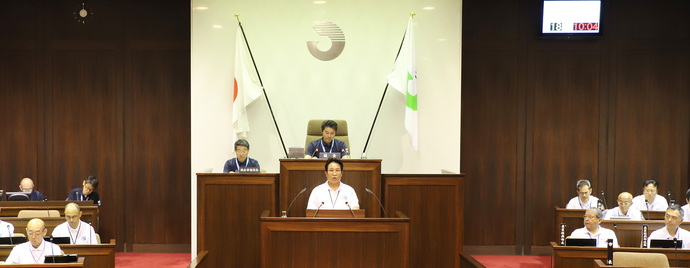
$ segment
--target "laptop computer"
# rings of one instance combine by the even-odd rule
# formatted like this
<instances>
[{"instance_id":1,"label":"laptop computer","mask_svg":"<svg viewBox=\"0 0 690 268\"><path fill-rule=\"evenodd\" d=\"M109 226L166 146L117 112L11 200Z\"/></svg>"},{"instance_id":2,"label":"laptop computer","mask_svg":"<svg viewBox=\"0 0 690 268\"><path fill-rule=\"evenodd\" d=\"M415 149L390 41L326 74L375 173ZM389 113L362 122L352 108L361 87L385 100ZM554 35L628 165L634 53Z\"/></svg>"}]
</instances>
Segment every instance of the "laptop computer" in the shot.
<instances>
[{"instance_id":1,"label":"laptop computer","mask_svg":"<svg viewBox=\"0 0 690 268\"><path fill-rule=\"evenodd\" d=\"M335 158L340 159L341 157L341 153L339 152L332 153L320 152L318 158L320 159L324 159Z\"/></svg>"},{"instance_id":2,"label":"laptop computer","mask_svg":"<svg viewBox=\"0 0 690 268\"><path fill-rule=\"evenodd\" d=\"M304 147L299 147L291 146L293 147L289 147L289 151L288 156L290 159L299 159L304 158L305 154L304 149Z\"/></svg>"},{"instance_id":3,"label":"laptop computer","mask_svg":"<svg viewBox=\"0 0 690 268\"><path fill-rule=\"evenodd\" d=\"M45 263L76 263L78 259L76 254L70 254L68 255L46 255L45 258Z\"/></svg>"},{"instance_id":4,"label":"laptop computer","mask_svg":"<svg viewBox=\"0 0 690 268\"><path fill-rule=\"evenodd\" d=\"M27 241L27 237L19 236L21 237L0 237L0 244L6 245L19 244L24 243Z\"/></svg>"},{"instance_id":5,"label":"laptop computer","mask_svg":"<svg viewBox=\"0 0 690 268\"><path fill-rule=\"evenodd\" d=\"M674 240L666 239L652 239L648 242L650 243L650 248L674 248L674 244ZM683 244L682 242L684 242L681 240L677 240L677 244L675 246L679 249L681 249Z\"/></svg>"},{"instance_id":6,"label":"laptop computer","mask_svg":"<svg viewBox=\"0 0 690 268\"><path fill-rule=\"evenodd\" d=\"M596 239L590 238L566 238L565 242L565 246L588 246L595 247L596 245Z\"/></svg>"}]
</instances>

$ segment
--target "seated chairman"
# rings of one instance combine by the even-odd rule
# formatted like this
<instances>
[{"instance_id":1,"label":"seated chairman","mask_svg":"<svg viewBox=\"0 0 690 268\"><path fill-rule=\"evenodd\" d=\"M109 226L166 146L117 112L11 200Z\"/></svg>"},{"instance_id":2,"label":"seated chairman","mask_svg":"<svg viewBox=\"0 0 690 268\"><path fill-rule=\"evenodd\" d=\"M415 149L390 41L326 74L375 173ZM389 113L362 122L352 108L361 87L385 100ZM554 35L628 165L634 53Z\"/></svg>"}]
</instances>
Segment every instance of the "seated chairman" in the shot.
<instances>
[{"instance_id":1,"label":"seated chairman","mask_svg":"<svg viewBox=\"0 0 690 268\"><path fill-rule=\"evenodd\" d=\"M57 245L48 241L44 241L43 237L48 233L44 223L41 219L35 218L28 222L26 230L29 241L15 246L10 253L5 262L5 264L32 264L45 263L45 255L62 255L61 248Z\"/></svg>"},{"instance_id":2,"label":"seated chairman","mask_svg":"<svg viewBox=\"0 0 690 268\"><path fill-rule=\"evenodd\" d=\"M664 211L668 208L668 204L666 199L662 196L657 194L659 184L654 180L650 179L644 181L643 186L643 194L637 196L632 200L633 206L639 210Z\"/></svg>"},{"instance_id":3,"label":"seated chairman","mask_svg":"<svg viewBox=\"0 0 690 268\"><path fill-rule=\"evenodd\" d=\"M224 167L223 173L236 172L242 168L250 167L254 167L260 170L260 166L258 161L254 159L248 158L249 150L250 145L246 139L240 139L235 142L234 146L235 152L237 157L230 159L225 162Z\"/></svg>"},{"instance_id":4,"label":"seated chairman","mask_svg":"<svg viewBox=\"0 0 690 268\"><path fill-rule=\"evenodd\" d=\"M99 194L95 190L98 186L99 183L97 177L89 175L83 182L83 188L75 188L71 190L70 194L66 200L69 201L93 201L94 204L98 204L99 200Z\"/></svg>"},{"instance_id":5,"label":"seated chairman","mask_svg":"<svg viewBox=\"0 0 690 268\"><path fill-rule=\"evenodd\" d=\"M572 232L570 236L572 238L592 238L596 239L596 247L607 247L607 239L613 239L613 247L619 248L619 246L616 235L613 231L600 226L602 218L602 212L597 208L588 208L585 212L584 219L584 223L585 227L577 229Z\"/></svg>"},{"instance_id":6,"label":"seated chairman","mask_svg":"<svg viewBox=\"0 0 690 268\"><path fill-rule=\"evenodd\" d=\"M98 244L98 240L95 232L92 226L80 220L82 213L79 207L76 203L70 203L65 206L64 214L67 221L57 226L56 226L52 233L52 236L57 237L70 237L70 244Z\"/></svg>"},{"instance_id":7,"label":"seated chairman","mask_svg":"<svg viewBox=\"0 0 690 268\"><path fill-rule=\"evenodd\" d=\"M578 195L570 200L567 205L565 209L579 209L596 208L600 199L596 197L591 196L592 189L589 181L585 179L577 180L576 187Z\"/></svg>"},{"instance_id":8,"label":"seated chairman","mask_svg":"<svg viewBox=\"0 0 690 268\"><path fill-rule=\"evenodd\" d=\"M355 190L350 186L341 182L343 169L343 163L341 160L334 158L330 158L326 161L325 168L326 182L315 187L312 191L309 198L307 209L349 209L358 210L359 206L358 199Z\"/></svg>"},{"instance_id":9,"label":"seated chairman","mask_svg":"<svg viewBox=\"0 0 690 268\"><path fill-rule=\"evenodd\" d=\"M305 154L305 159L314 158L318 158L320 152L331 153L335 152L341 154L341 158L346 159L350 158L348 149L345 142L335 139L336 134L338 126L336 122L332 120L324 120L321 126L322 138L313 141L309 143L307 150Z\"/></svg>"},{"instance_id":10,"label":"seated chairman","mask_svg":"<svg viewBox=\"0 0 690 268\"><path fill-rule=\"evenodd\" d=\"M632 204L632 194L626 192L622 192L618 197L618 207L611 209L607 210L603 219L605 220L609 220L613 217L622 218L626 218L637 221L640 220L644 220L643 214L636 208L631 206Z\"/></svg>"},{"instance_id":11,"label":"seated chairman","mask_svg":"<svg viewBox=\"0 0 690 268\"><path fill-rule=\"evenodd\" d=\"M25 178L21 180L20 185L20 191L27 193L30 193L30 200L33 201L44 201L44 198L41 192L38 191L33 189L34 187L34 182L29 178Z\"/></svg>"}]
</instances>

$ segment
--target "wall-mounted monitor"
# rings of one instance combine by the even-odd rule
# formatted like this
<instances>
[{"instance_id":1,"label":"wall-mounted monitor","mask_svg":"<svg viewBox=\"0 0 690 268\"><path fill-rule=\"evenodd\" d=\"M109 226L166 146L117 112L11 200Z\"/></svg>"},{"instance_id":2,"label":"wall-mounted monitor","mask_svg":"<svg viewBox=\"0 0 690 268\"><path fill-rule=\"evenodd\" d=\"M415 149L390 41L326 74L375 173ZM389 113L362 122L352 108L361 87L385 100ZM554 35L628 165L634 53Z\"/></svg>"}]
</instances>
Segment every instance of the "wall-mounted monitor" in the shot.
<instances>
[{"instance_id":1,"label":"wall-mounted monitor","mask_svg":"<svg viewBox=\"0 0 690 268\"><path fill-rule=\"evenodd\" d=\"M543 0L543 8L541 30L541 36L599 36L601 27L601 0Z\"/></svg>"}]
</instances>

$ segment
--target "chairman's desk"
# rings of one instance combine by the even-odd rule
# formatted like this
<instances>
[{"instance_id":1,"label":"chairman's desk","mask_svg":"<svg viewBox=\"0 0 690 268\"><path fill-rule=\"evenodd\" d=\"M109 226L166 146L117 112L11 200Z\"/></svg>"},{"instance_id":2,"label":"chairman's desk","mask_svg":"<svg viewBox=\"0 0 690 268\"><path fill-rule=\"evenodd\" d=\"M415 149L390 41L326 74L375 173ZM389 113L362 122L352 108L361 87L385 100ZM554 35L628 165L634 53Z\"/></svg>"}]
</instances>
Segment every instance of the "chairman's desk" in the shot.
<instances>
[{"instance_id":1,"label":"chairman's desk","mask_svg":"<svg viewBox=\"0 0 690 268\"><path fill-rule=\"evenodd\" d=\"M584 209L567 209L563 208L555 207L556 213L556 218L554 232L556 237L560 240L560 233L561 223L566 223L565 231L565 235L568 236L576 229L584 227L583 218L585 211ZM648 216L647 211L642 211L644 217L648 220L664 220L665 211L649 211L649 218ZM649 230L657 230L655 229L651 229L651 226Z\"/></svg>"},{"instance_id":2,"label":"chairman's desk","mask_svg":"<svg viewBox=\"0 0 690 268\"><path fill-rule=\"evenodd\" d=\"M84 257L83 267L102 268L100 267L115 268L114 262L116 241L115 239L111 239L109 244L83 245L59 244L60 247L65 254L76 254L80 257ZM6 260L14 246L12 245L0 245L0 260Z\"/></svg>"},{"instance_id":3,"label":"chairman's desk","mask_svg":"<svg viewBox=\"0 0 690 268\"><path fill-rule=\"evenodd\" d=\"M270 217L267 210L261 217L261 242L262 256L261 267L395 267L408 267L409 235L409 227L410 219L401 212L396 212L395 218L351 218L334 218L290 217L286 218L276 217ZM347 217L350 211L343 211Z\"/></svg>"},{"instance_id":4,"label":"chairman's desk","mask_svg":"<svg viewBox=\"0 0 690 268\"><path fill-rule=\"evenodd\" d=\"M560 246L555 242L551 242L551 246L553 250L552 259L552 267L567 268L571 268L594 267L594 259L607 259L607 248L585 247L570 247ZM676 253L675 249L662 249L658 248L652 249L629 247L622 247L620 248L614 248L614 252L627 252L650 253L662 253L666 255L671 265L675 267ZM678 267L690 267L690 250L681 250L677 250L678 262Z\"/></svg>"},{"instance_id":5,"label":"chairman's desk","mask_svg":"<svg viewBox=\"0 0 690 268\"><path fill-rule=\"evenodd\" d=\"M91 201L66 201L50 200L46 202L40 201L0 201L0 217L17 217L20 210L39 210L43 211L50 210L55 210L59 211L61 216L64 217L64 209L66 204L73 202L79 205L82 215L81 220L92 225L97 233L99 230L99 208Z\"/></svg>"},{"instance_id":6,"label":"chairman's desk","mask_svg":"<svg viewBox=\"0 0 690 268\"><path fill-rule=\"evenodd\" d=\"M278 216L304 187L308 189L295 202L288 215L304 217L308 197L313 187L324 182L324 160L282 159L280 174L216 173L197 173L197 248L199 252L209 251L205 261L208 267L259 267L261 263L261 213L266 210L271 211L269 216ZM368 160L344 159L343 182L354 186L360 200L360 207L366 210L367 218L381 218L381 210L376 199L365 191L366 186L378 195L389 214L388 218L395 217L389 213L401 211L410 218L409 245L409 267L459 267L460 260L459 255L462 249L463 208L464 204L462 182L464 174L380 174L381 160Z\"/></svg>"}]
</instances>

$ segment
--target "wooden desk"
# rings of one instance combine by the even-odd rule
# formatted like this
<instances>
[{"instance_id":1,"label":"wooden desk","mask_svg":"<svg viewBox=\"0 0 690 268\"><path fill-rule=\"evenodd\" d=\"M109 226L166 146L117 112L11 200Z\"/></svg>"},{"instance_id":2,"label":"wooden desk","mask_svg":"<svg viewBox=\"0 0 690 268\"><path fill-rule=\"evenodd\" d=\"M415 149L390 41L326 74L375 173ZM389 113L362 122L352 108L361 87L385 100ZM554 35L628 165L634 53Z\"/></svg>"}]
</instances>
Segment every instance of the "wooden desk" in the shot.
<instances>
[{"instance_id":1,"label":"wooden desk","mask_svg":"<svg viewBox=\"0 0 690 268\"><path fill-rule=\"evenodd\" d=\"M2 220L12 224L14 227L14 233L22 233L26 235L26 228L28 223L32 218L7 217L0 217ZM53 217L51 218L38 218L44 221L45 226L48 230L47 235L51 235L55 227L67 221L64 217Z\"/></svg>"},{"instance_id":2,"label":"wooden desk","mask_svg":"<svg viewBox=\"0 0 690 268\"><path fill-rule=\"evenodd\" d=\"M274 217L267 217L267 212L261 216L261 238L262 258L261 267L393 267L408 267L409 233L409 219L402 213L396 211L396 218L355 218L343 219L290 217L286 218Z\"/></svg>"},{"instance_id":3,"label":"wooden desk","mask_svg":"<svg viewBox=\"0 0 690 268\"><path fill-rule=\"evenodd\" d=\"M261 248L260 241L261 237L260 220L261 213L265 210L276 211L277 205L277 186L278 174L256 173L198 173L197 178L197 246L198 252L208 251L204 261L204 267L259 267L261 262ZM304 212L304 208L295 210ZM272 212L272 216L280 215Z\"/></svg>"},{"instance_id":4,"label":"wooden desk","mask_svg":"<svg viewBox=\"0 0 690 268\"><path fill-rule=\"evenodd\" d=\"M70 268L83 267L83 263L84 259L85 258L79 257L76 263L59 263L37 264L23 264L19 265L15 264L4 265L3 263L2 267L11 268L42 268L47 267L45 268L53 267L66 268Z\"/></svg>"},{"instance_id":5,"label":"wooden desk","mask_svg":"<svg viewBox=\"0 0 690 268\"><path fill-rule=\"evenodd\" d=\"M595 259L607 259L607 248L585 247L572 247L558 246L556 242L551 242L550 244L553 250L552 261L552 267L572 268L593 267ZM676 258L674 249L656 249L636 248L622 247L614 249L614 251L658 253L662 253L666 255L670 264L675 265ZM690 250L677 250L678 260L678 267L690 267Z\"/></svg>"},{"instance_id":6,"label":"wooden desk","mask_svg":"<svg viewBox=\"0 0 690 268\"><path fill-rule=\"evenodd\" d=\"M566 223L565 235L568 236L576 229L584 227L583 218L585 211L584 209L567 209L563 208L555 207L556 213L556 218L554 232L554 236L555 241L560 241L560 227L561 223ZM649 217L652 220L659 220L663 221L664 217L665 211L649 211ZM650 220L647 215L647 211L642 211L643 215L646 220ZM657 230L655 229L649 229L652 230Z\"/></svg>"},{"instance_id":7,"label":"wooden desk","mask_svg":"<svg viewBox=\"0 0 690 268\"><path fill-rule=\"evenodd\" d=\"M288 213L288 217L306 217L305 210L307 206L309 196L313 188L325 182L324 168L326 160L314 159L280 159L280 186L279 207L280 211L286 211L290 203L303 188L307 188L307 191L295 201L293 206ZM367 210L367 217L381 217L382 212L375 198L370 194L365 191L365 187L371 189L377 196L381 197L381 159L343 159L343 173L342 182L354 188L359 200L360 208Z\"/></svg>"},{"instance_id":8,"label":"wooden desk","mask_svg":"<svg viewBox=\"0 0 690 268\"><path fill-rule=\"evenodd\" d=\"M362 209L358 210L330 210L326 209L318 210L318 215L316 210L308 209L307 208L306 213L307 217L330 218L365 218L365 210Z\"/></svg>"},{"instance_id":9,"label":"wooden desk","mask_svg":"<svg viewBox=\"0 0 690 268\"><path fill-rule=\"evenodd\" d=\"M111 239L109 244L87 245L81 245L59 244L60 248L67 254L76 254L80 257L84 257L83 267L89 267L98 268L102 267L115 268L114 261L116 241L115 239ZM5 260L9 255L13 247L12 245L0 245L0 259Z\"/></svg>"},{"instance_id":10,"label":"wooden desk","mask_svg":"<svg viewBox=\"0 0 690 268\"><path fill-rule=\"evenodd\" d=\"M81 220L92 225L95 231L99 232L99 207L90 201L66 201L48 200L48 208L46 208L46 203L41 201L0 201L0 217L17 217L19 210L42 210L44 211L48 209L53 210L58 210L63 218L64 216L64 209L66 204L73 202L79 205L82 215Z\"/></svg>"}]
</instances>

